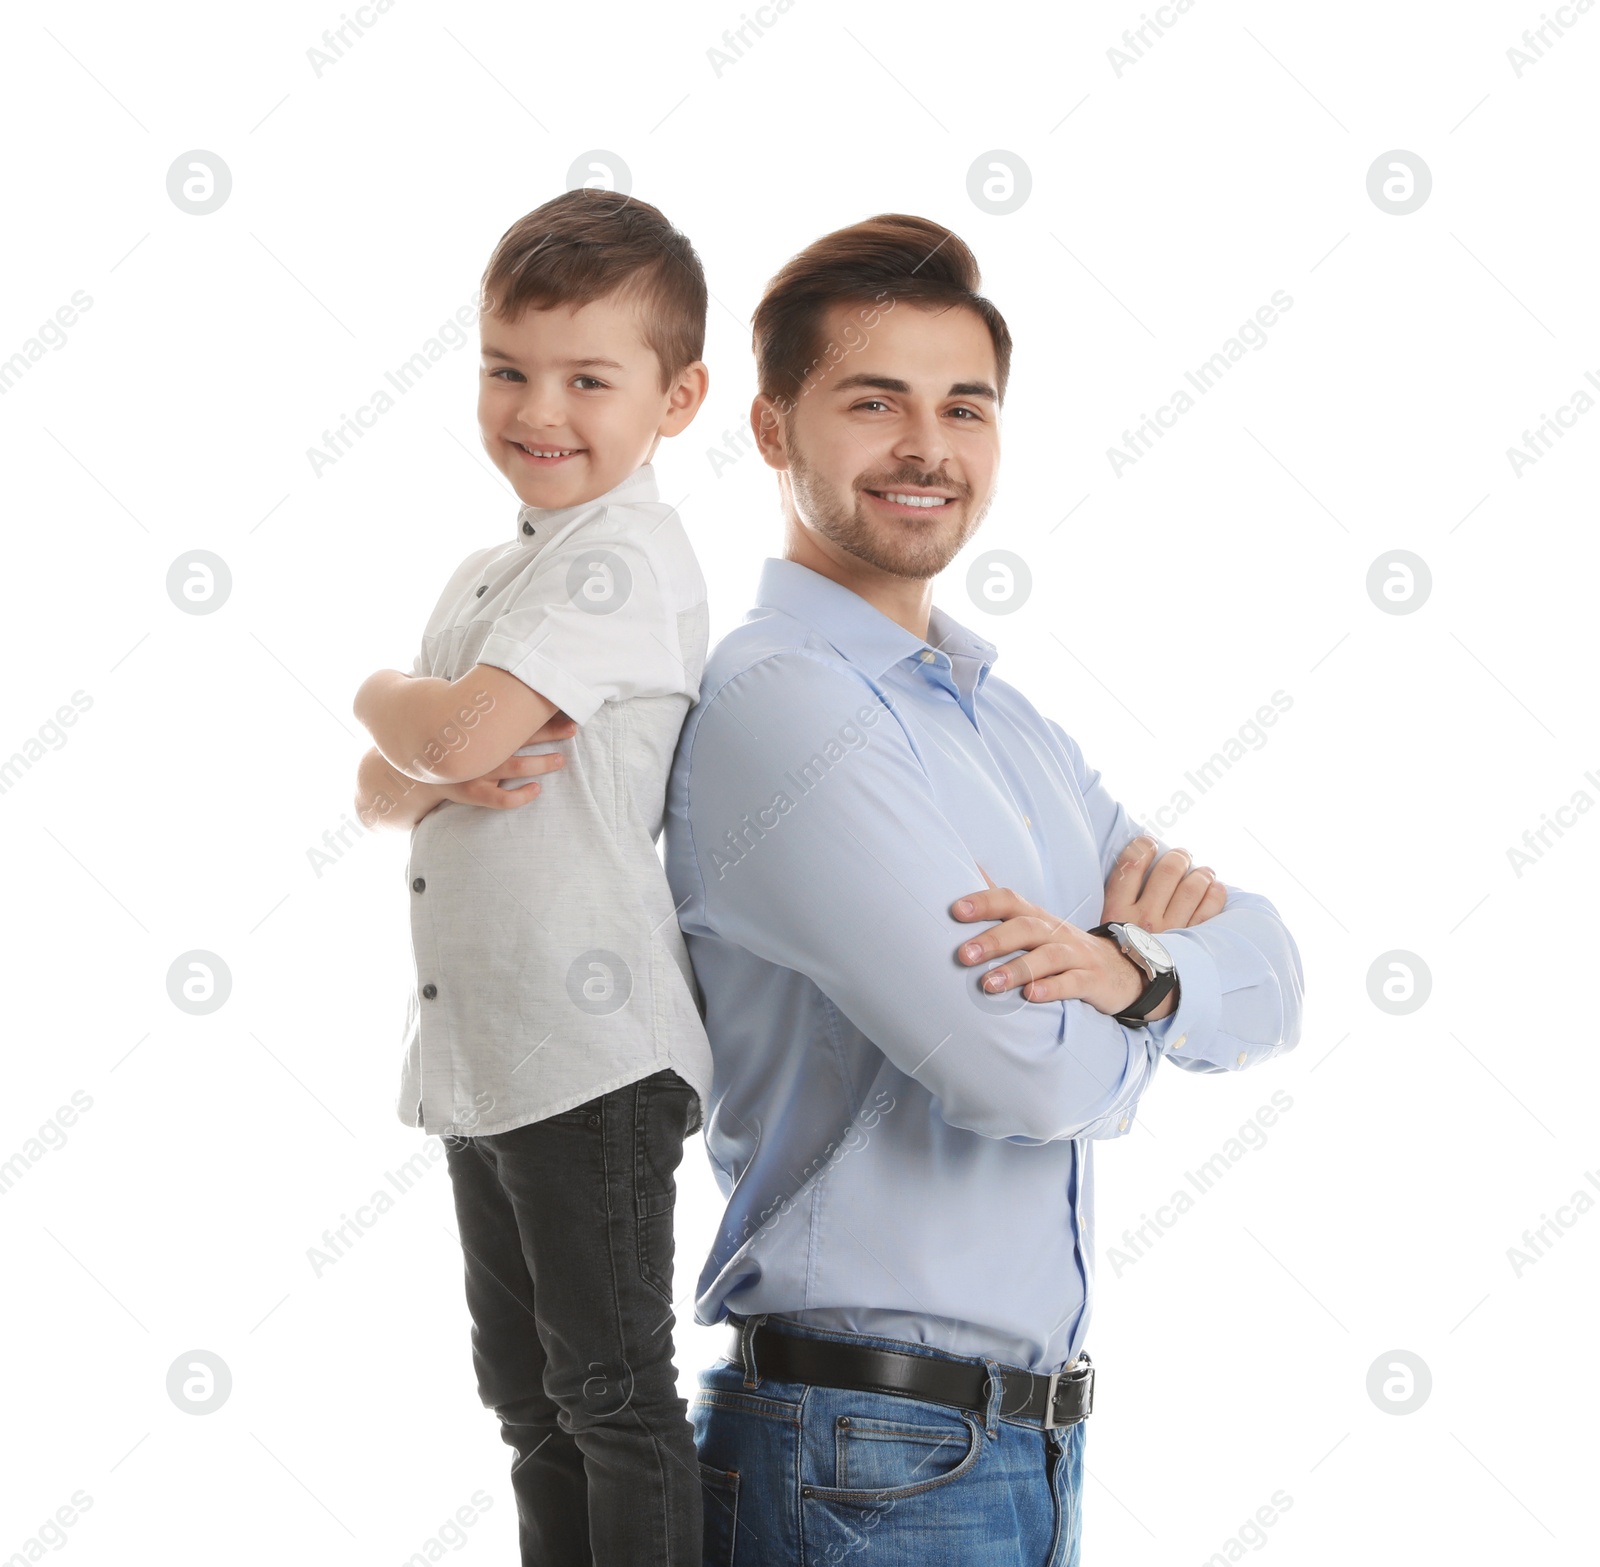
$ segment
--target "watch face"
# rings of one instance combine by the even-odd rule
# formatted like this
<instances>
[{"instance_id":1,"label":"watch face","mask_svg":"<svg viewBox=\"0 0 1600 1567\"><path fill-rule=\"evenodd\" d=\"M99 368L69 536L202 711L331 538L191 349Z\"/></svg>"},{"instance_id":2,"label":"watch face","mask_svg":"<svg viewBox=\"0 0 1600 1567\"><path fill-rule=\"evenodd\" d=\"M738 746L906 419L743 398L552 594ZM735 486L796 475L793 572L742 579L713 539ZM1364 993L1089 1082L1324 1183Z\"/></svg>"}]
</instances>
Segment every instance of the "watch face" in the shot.
<instances>
[{"instance_id":1,"label":"watch face","mask_svg":"<svg viewBox=\"0 0 1600 1567\"><path fill-rule=\"evenodd\" d=\"M1137 948L1158 970L1165 970L1174 966L1168 950L1154 935L1129 922L1124 927L1130 944Z\"/></svg>"}]
</instances>

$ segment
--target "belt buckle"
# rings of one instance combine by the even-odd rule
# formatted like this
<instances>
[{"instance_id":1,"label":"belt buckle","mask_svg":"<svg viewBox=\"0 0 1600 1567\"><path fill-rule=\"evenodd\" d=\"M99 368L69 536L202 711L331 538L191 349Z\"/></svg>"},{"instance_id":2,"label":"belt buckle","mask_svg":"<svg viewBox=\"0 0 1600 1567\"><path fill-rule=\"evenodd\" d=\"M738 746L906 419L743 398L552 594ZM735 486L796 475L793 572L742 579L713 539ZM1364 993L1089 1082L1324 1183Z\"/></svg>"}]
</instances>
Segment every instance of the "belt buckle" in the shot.
<instances>
[{"instance_id":1,"label":"belt buckle","mask_svg":"<svg viewBox=\"0 0 1600 1567\"><path fill-rule=\"evenodd\" d=\"M1084 1417L1092 1410L1094 1370L1093 1365L1080 1357L1059 1370L1048 1375L1046 1406L1041 1429L1058 1429L1058 1423L1054 1420L1055 1402L1060 1382L1063 1377L1076 1378L1087 1377ZM1060 1425L1077 1424L1081 1416Z\"/></svg>"},{"instance_id":2,"label":"belt buckle","mask_svg":"<svg viewBox=\"0 0 1600 1567\"><path fill-rule=\"evenodd\" d=\"M1055 1400L1062 1371L1056 1371L1049 1374L1047 1386L1046 1404L1043 1420L1042 1429L1047 1430L1057 1428L1053 1417Z\"/></svg>"}]
</instances>

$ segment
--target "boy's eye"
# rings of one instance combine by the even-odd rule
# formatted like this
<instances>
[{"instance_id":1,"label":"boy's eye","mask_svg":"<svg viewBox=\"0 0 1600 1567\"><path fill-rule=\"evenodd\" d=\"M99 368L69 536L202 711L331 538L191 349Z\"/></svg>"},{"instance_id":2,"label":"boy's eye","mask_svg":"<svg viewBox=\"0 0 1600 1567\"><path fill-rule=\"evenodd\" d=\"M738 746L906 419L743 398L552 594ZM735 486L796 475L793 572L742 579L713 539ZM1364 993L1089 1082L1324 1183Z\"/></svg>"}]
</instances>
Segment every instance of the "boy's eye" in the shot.
<instances>
[{"instance_id":1,"label":"boy's eye","mask_svg":"<svg viewBox=\"0 0 1600 1567\"><path fill-rule=\"evenodd\" d=\"M580 389L586 390L594 388L603 388L606 383L592 376L583 375L575 378L575 384L579 385Z\"/></svg>"},{"instance_id":2,"label":"boy's eye","mask_svg":"<svg viewBox=\"0 0 1600 1567\"><path fill-rule=\"evenodd\" d=\"M501 367L488 371L489 378L499 378L503 376L521 378L521 372L508 367Z\"/></svg>"}]
</instances>

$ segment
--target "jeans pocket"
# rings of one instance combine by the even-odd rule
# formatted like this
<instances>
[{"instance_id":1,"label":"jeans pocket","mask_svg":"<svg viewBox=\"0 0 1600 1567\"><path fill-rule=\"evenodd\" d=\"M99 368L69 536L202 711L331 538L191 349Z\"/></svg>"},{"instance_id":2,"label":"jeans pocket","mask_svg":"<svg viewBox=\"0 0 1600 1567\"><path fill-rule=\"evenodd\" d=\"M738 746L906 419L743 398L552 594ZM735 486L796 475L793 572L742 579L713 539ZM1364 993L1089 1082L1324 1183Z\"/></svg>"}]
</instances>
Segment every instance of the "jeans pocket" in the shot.
<instances>
[{"instance_id":1,"label":"jeans pocket","mask_svg":"<svg viewBox=\"0 0 1600 1567\"><path fill-rule=\"evenodd\" d=\"M674 1245L675 1171L681 1161L694 1090L669 1069L638 1082L635 1100L635 1150L634 1171L638 1270L641 1278L667 1302L671 1304Z\"/></svg>"},{"instance_id":2,"label":"jeans pocket","mask_svg":"<svg viewBox=\"0 0 1600 1567\"><path fill-rule=\"evenodd\" d=\"M734 1567L740 1483L740 1475L734 1471L723 1471L701 1462L698 1466L703 1495L704 1521L703 1567Z\"/></svg>"},{"instance_id":3,"label":"jeans pocket","mask_svg":"<svg viewBox=\"0 0 1600 1567\"><path fill-rule=\"evenodd\" d=\"M853 1394L842 1390L812 1388L812 1398L825 1391L828 1396L807 1405L806 1423L818 1418L831 1424L832 1484L807 1483L804 1495L836 1504L872 1506L899 1501L951 1484L969 1473L983 1455L985 1438L977 1418L967 1413L897 1397ZM817 1440L806 1442L807 1454L821 1457L827 1432L818 1429Z\"/></svg>"},{"instance_id":4,"label":"jeans pocket","mask_svg":"<svg viewBox=\"0 0 1600 1567\"><path fill-rule=\"evenodd\" d=\"M598 1129L603 1122L599 1101L590 1101L582 1105L553 1115L544 1117L539 1121L531 1124L542 1127L564 1125Z\"/></svg>"}]
</instances>

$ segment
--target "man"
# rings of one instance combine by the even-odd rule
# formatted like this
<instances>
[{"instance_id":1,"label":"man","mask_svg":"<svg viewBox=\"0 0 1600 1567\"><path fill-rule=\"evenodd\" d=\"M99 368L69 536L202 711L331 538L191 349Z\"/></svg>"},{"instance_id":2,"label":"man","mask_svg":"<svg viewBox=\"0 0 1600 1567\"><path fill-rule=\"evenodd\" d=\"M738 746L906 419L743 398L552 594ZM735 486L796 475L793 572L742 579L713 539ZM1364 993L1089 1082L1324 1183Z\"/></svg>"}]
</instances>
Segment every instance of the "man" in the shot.
<instances>
[{"instance_id":1,"label":"man","mask_svg":"<svg viewBox=\"0 0 1600 1567\"><path fill-rule=\"evenodd\" d=\"M698 1287L697 1321L733 1323L726 1357L703 1373L693 1415L706 1503L706 1562L829 1563L870 1544L874 1567L1077 1563L1083 1442L1094 1372L1083 1352L1092 1291L1092 1144L1125 1134L1161 1059L1201 1074L1257 1065L1298 1042L1303 984L1298 949L1271 904L1136 836L1129 818L1065 731L992 673L996 648L931 604L931 582L979 527L995 483L1011 339L959 237L926 220L888 214L821 238L770 282L753 322L760 388L750 418L764 460L780 474L785 555L764 561L754 610L714 650L678 747L667 796L667 872L701 990L715 1067L705 1140L728 1206ZM1010 980L992 994L978 983L997 958Z\"/></svg>"}]
</instances>

